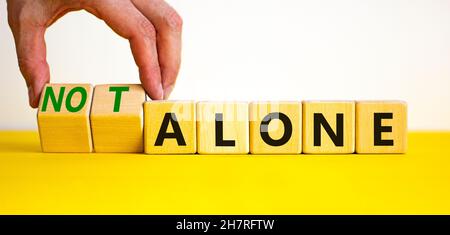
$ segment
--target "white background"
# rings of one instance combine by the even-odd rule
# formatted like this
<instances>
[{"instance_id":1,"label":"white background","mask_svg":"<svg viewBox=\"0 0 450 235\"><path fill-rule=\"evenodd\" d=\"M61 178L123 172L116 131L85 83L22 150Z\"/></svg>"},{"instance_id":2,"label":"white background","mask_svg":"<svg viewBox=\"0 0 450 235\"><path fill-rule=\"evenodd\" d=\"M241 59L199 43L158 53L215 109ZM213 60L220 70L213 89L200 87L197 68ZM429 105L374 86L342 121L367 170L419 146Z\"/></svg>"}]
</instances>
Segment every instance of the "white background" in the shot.
<instances>
[{"instance_id":1,"label":"white background","mask_svg":"<svg viewBox=\"0 0 450 235\"><path fill-rule=\"evenodd\" d=\"M182 68L171 99L206 100L293 100L316 99L402 99L409 103L409 128L415 130L450 130L450 0L312 0L306 1L276 0L173 0L170 2L183 17L184 23ZM138 83L138 74L127 41L114 34L104 23L83 11L70 13L62 18L48 30L46 35L52 82L65 83ZM12 35L7 24L5 0L0 1L0 129L36 129L36 111L28 107L26 87L18 69Z\"/></svg>"}]
</instances>

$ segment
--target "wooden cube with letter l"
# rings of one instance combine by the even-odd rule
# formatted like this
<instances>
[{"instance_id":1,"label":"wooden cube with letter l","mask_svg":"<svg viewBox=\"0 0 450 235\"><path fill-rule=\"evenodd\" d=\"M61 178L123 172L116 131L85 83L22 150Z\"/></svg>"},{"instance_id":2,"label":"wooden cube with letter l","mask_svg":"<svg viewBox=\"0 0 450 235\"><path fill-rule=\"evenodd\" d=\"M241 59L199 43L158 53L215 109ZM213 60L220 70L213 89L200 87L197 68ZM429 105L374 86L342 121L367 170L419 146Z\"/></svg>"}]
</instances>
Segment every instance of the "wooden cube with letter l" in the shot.
<instances>
[{"instance_id":1,"label":"wooden cube with letter l","mask_svg":"<svg viewBox=\"0 0 450 235\"><path fill-rule=\"evenodd\" d=\"M38 113L38 122L39 134L41 142L42 152L92 152L92 146L91 129L89 119L93 89L90 84L46 84L41 95Z\"/></svg>"},{"instance_id":2,"label":"wooden cube with letter l","mask_svg":"<svg viewBox=\"0 0 450 235\"><path fill-rule=\"evenodd\" d=\"M303 153L320 154L335 154L353 153L355 150L355 101L303 101Z\"/></svg>"},{"instance_id":3,"label":"wooden cube with letter l","mask_svg":"<svg viewBox=\"0 0 450 235\"><path fill-rule=\"evenodd\" d=\"M301 102L254 102L250 104L249 112L250 124L250 153L255 154L296 154L301 153L302 147L302 121L302 106Z\"/></svg>"},{"instance_id":4,"label":"wooden cube with letter l","mask_svg":"<svg viewBox=\"0 0 450 235\"><path fill-rule=\"evenodd\" d=\"M145 149L145 153L150 154L194 154L196 151L196 132L195 109L195 103L190 101L149 101L144 104L145 122L144 137Z\"/></svg>"},{"instance_id":5,"label":"wooden cube with letter l","mask_svg":"<svg viewBox=\"0 0 450 235\"><path fill-rule=\"evenodd\" d=\"M407 104L402 101L358 101L356 104L356 153L405 153L407 148Z\"/></svg>"},{"instance_id":6,"label":"wooden cube with letter l","mask_svg":"<svg viewBox=\"0 0 450 235\"><path fill-rule=\"evenodd\" d=\"M249 151L249 133L248 110L248 103L242 102L199 102L196 109L197 115L197 150L199 154L247 154Z\"/></svg>"},{"instance_id":7,"label":"wooden cube with letter l","mask_svg":"<svg viewBox=\"0 0 450 235\"><path fill-rule=\"evenodd\" d=\"M98 85L95 87L91 113L90 119L92 130L94 148L96 152L123 152L135 153L143 152L143 104L146 99L146 94L141 85L135 84L112 84L108 85Z\"/></svg>"}]
</instances>

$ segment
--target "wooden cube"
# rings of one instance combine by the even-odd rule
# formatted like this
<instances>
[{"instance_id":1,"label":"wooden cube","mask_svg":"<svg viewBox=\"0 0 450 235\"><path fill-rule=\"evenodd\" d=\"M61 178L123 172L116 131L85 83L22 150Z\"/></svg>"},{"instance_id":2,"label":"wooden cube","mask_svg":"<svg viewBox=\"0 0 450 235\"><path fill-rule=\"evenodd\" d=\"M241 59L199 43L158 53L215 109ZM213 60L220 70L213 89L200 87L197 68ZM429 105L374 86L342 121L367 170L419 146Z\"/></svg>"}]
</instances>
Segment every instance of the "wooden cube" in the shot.
<instances>
[{"instance_id":1,"label":"wooden cube","mask_svg":"<svg viewBox=\"0 0 450 235\"><path fill-rule=\"evenodd\" d=\"M250 104L249 112L250 122L250 153L255 154L296 154L301 153L302 145L302 106L300 102L254 102Z\"/></svg>"},{"instance_id":2,"label":"wooden cube","mask_svg":"<svg viewBox=\"0 0 450 235\"><path fill-rule=\"evenodd\" d=\"M351 101L303 101L303 152L306 153L316 154L341 153L353 153L355 149L355 102Z\"/></svg>"},{"instance_id":3,"label":"wooden cube","mask_svg":"<svg viewBox=\"0 0 450 235\"><path fill-rule=\"evenodd\" d=\"M196 132L195 109L195 103L188 101L180 101L176 102L168 101L149 101L144 104L145 122L144 136L145 144L145 153L150 154L194 154L196 151Z\"/></svg>"},{"instance_id":4,"label":"wooden cube","mask_svg":"<svg viewBox=\"0 0 450 235\"><path fill-rule=\"evenodd\" d=\"M407 103L400 101L358 101L356 104L356 153L405 153L407 148Z\"/></svg>"},{"instance_id":5,"label":"wooden cube","mask_svg":"<svg viewBox=\"0 0 450 235\"><path fill-rule=\"evenodd\" d=\"M98 85L95 87L92 108L90 118L92 130L94 147L96 152L109 152L134 153L143 152L143 104L145 101L146 94L141 85L131 84L113 84L109 85Z\"/></svg>"},{"instance_id":6,"label":"wooden cube","mask_svg":"<svg viewBox=\"0 0 450 235\"><path fill-rule=\"evenodd\" d=\"M223 103L217 102L199 102L197 105L197 148L199 154L247 154L249 151L249 132L248 109L248 103L242 102L227 102Z\"/></svg>"},{"instance_id":7,"label":"wooden cube","mask_svg":"<svg viewBox=\"0 0 450 235\"><path fill-rule=\"evenodd\" d=\"M47 84L44 88L40 100L39 109L37 114L40 139L43 152L92 152L92 146L91 129L89 119L93 89L90 84Z\"/></svg>"}]
</instances>

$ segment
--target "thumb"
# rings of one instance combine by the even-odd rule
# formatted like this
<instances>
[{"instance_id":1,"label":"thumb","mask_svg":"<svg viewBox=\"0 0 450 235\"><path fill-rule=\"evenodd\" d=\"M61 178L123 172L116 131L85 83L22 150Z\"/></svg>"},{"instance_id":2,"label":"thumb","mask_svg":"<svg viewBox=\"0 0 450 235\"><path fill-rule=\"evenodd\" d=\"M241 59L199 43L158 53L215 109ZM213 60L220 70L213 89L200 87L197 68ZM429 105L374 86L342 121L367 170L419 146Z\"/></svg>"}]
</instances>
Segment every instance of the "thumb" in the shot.
<instances>
[{"instance_id":1,"label":"thumb","mask_svg":"<svg viewBox=\"0 0 450 235\"><path fill-rule=\"evenodd\" d=\"M42 26L28 26L20 25L18 28L12 25L11 28L14 36L19 67L22 74L26 82L28 89L29 103L31 107L38 108L40 95L46 83L48 83L50 79L49 67L46 58L46 47L44 35L46 29Z\"/></svg>"}]
</instances>

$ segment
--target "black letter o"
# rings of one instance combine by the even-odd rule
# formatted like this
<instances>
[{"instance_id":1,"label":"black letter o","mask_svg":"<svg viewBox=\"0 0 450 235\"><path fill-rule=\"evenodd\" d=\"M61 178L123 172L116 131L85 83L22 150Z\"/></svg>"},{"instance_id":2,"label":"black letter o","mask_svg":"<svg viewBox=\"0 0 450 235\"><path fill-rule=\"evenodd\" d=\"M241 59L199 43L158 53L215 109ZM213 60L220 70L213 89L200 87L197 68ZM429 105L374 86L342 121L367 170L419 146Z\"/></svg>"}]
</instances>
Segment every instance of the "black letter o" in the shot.
<instances>
[{"instance_id":1,"label":"black letter o","mask_svg":"<svg viewBox=\"0 0 450 235\"><path fill-rule=\"evenodd\" d=\"M260 129L260 133L263 140L263 141L269 145L274 146L279 146L283 145L288 142L291 137L292 133L292 124L288 116L280 112L273 112L266 115L261 122ZM273 120L274 119L278 119L283 122L284 128L284 132L283 136L279 139L275 140L271 138L268 132L268 127L271 120Z\"/></svg>"}]
</instances>

